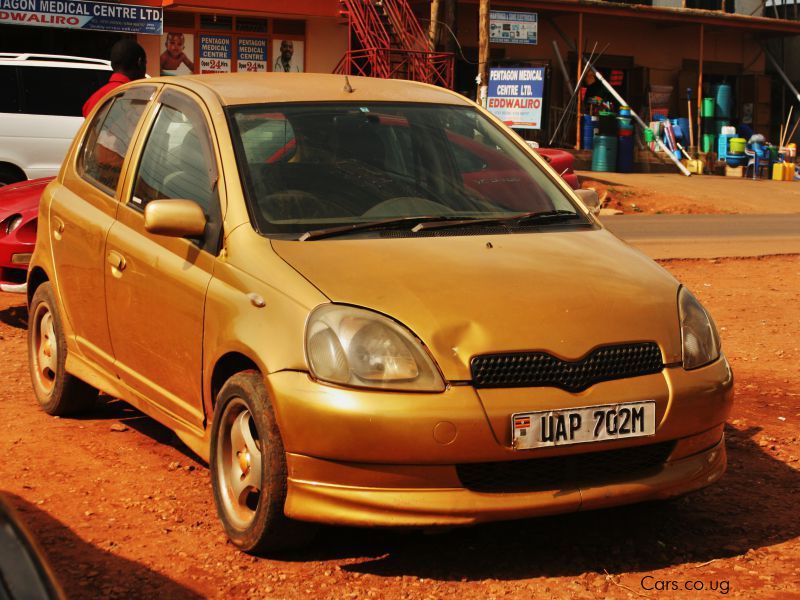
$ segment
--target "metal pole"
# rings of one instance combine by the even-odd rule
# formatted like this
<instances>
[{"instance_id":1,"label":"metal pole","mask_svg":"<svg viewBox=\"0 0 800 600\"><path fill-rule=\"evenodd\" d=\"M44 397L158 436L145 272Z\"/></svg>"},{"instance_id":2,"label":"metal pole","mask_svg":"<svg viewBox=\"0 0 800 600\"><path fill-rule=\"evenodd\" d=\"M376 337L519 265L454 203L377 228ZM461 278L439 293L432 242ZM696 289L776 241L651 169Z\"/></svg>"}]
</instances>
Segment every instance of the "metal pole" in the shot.
<instances>
[{"instance_id":1,"label":"metal pole","mask_svg":"<svg viewBox=\"0 0 800 600\"><path fill-rule=\"evenodd\" d=\"M577 70L577 77L581 78L583 70L582 66L583 56L583 13L578 13L578 29ZM576 136L575 149L580 150L581 119L582 121L580 91L578 91L578 99L576 107ZM557 29L556 29L564 38L567 44L572 46L574 52L575 46Z\"/></svg>"},{"instance_id":2,"label":"metal pole","mask_svg":"<svg viewBox=\"0 0 800 600\"><path fill-rule=\"evenodd\" d=\"M794 95L796 99L800 102L800 94L777 61L770 52L765 45L762 45L763 50L767 58L782 78L788 88Z\"/></svg>"},{"instance_id":3,"label":"metal pole","mask_svg":"<svg viewBox=\"0 0 800 600\"><path fill-rule=\"evenodd\" d=\"M663 143L658 135L655 139L657 144L675 164L684 175L689 176L692 175L688 170ZM598 81L600 81L621 105L628 105L625 101L594 66L590 65ZM632 116L642 128L647 128L647 126L632 107L630 110Z\"/></svg>"},{"instance_id":4,"label":"metal pole","mask_svg":"<svg viewBox=\"0 0 800 600\"><path fill-rule=\"evenodd\" d=\"M573 87L571 81L561 54L556 40L552 41L554 51L557 61L560 70L564 78L564 86L567 93L571 95Z\"/></svg>"}]
</instances>

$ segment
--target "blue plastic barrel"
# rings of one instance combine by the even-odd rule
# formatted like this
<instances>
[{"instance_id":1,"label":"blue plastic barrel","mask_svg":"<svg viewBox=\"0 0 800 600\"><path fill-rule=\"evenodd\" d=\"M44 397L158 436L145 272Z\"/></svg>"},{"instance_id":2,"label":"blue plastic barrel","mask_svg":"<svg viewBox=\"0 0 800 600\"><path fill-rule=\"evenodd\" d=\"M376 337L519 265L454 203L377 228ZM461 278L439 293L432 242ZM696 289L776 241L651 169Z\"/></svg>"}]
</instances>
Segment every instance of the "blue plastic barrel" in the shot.
<instances>
[{"instance_id":1,"label":"blue plastic barrel","mask_svg":"<svg viewBox=\"0 0 800 600\"><path fill-rule=\"evenodd\" d=\"M599 135L594 137L593 142L594 146L592 160L592 171L613 172L616 168L616 163L618 144L617 136L611 136Z\"/></svg>"},{"instance_id":2,"label":"blue plastic barrel","mask_svg":"<svg viewBox=\"0 0 800 600\"><path fill-rule=\"evenodd\" d=\"M582 117L582 148L588 150L593 149L593 139L594 123L591 115L584 114Z\"/></svg>"},{"instance_id":3,"label":"blue plastic barrel","mask_svg":"<svg viewBox=\"0 0 800 600\"><path fill-rule=\"evenodd\" d=\"M715 117L722 119L729 119L732 115L733 100L732 95L732 89L731 84L724 83L712 86L712 95L715 100Z\"/></svg>"},{"instance_id":4,"label":"blue plastic barrel","mask_svg":"<svg viewBox=\"0 0 800 600\"><path fill-rule=\"evenodd\" d=\"M616 167L616 172L629 173L633 171L634 163L634 136L630 135L625 135L618 138L617 158Z\"/></svg>"}]
</instances>

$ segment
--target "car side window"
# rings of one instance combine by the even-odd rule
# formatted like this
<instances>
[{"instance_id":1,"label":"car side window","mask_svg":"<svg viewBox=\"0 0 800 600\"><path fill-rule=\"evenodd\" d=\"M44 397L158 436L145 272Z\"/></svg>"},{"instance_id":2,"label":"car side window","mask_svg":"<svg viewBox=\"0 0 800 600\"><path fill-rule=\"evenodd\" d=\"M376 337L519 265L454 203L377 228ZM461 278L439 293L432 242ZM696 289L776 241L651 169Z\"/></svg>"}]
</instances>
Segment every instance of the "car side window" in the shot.
<instances>
[{"instance_id":1,"label":"car side window","mask_svg":"<svg viewBox=\"0 0 800 600\"><path fill-rule=\"evenodd\" d=\"M159 99L158 113L144 145L134 185L133 194L128 206L141 212L150 201L161 199L186 199L195 201L203 210L208 220L208 227L201 246L213 252L221 221L218 194L218 171L211 138L204 114L195 101L185 95L168 89Z\"/></svg>"},{"instance_id":2,"label":"car side window","mask_svg":"<svg viewBox=\"0 0 800 600\"><path fill-rule=\"evenodd\" d=\"M17 68L13 66L0 66L0 89L3 93L0 93L0 112L5 113L16 113L20 110L18 87Z\"/></svg>"},{"instance_id":3,"label":"car side window","mask_svg":"<svg viewBox=\"0 0 800 600\"><path fill-rule=\"evenodd\" d=\"M78 169L81 176L113 196L118 185L124 159L139 121L155 88L140 87L115 97L108 101L96 115L86 135L80 157Z\"/></svg>"},{"instance_id":4,"label":"car side window","mask_svg":"<svg viewBox=\"0 0 800 600\"><path fill-rule=\"evenodd\" d=\"M49 67L30 66L18 69L22 93L22 113L31 114L81 117L83 104L90 95L109 80L110 71L106 70L59 67Z\"/></svg>"},{"instance_id":5,"label":"car side window","mask_svg":"<svg viewBox=\"0 0 800 600\"><path fill-rule=\"evenodd\" d=\"M217 171L209 135L202 112L189 98L167 92L162 96L158 114L144 147L135 183L131 206L140 210L149 202L156 199L189 199L198 203L207 214L216 198Z\"/></svg>"}]
</instances>

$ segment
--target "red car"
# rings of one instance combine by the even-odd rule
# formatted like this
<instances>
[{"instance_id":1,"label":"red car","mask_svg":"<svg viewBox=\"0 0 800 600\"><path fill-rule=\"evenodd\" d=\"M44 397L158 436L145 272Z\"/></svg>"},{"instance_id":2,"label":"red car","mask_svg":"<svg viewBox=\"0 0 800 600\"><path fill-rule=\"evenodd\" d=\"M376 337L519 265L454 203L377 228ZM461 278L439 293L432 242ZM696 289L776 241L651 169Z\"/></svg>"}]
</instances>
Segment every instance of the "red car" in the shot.
<instances>
[{"instance_id":1,"label":"red car","mask_svg":"<svg viewBox=\"0 0 800 600\"><path fill-rule=\"evenodd\" d=\"M39 200L44 188L53 178L49 177L11 184L0 188L0 291L13 292L24 292L26 288L26 278L28 265L36 240Z\"/></svg>"},{"instance_id":2,"label":"red car","mask_svg":"<svg viewBox=\"0 0 800 600\"><path fill-rule=\"evenodd\" d=\"M534 150L546 160L555 171L559 173L564 180L574 189L580 189L580 184L577 176L574 172L574 168L575 157L570 153L564 150L539 147Z\"/></svg>"}]
</instances>

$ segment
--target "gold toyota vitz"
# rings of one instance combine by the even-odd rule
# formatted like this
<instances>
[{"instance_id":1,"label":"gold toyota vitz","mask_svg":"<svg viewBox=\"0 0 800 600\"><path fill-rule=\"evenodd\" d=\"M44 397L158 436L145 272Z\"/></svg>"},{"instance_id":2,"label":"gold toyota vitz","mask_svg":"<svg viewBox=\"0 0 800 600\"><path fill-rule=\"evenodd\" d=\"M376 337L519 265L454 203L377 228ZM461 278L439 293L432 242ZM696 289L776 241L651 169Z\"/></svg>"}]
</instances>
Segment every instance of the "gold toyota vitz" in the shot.
<instances>
[{"instance_id":1,"label":"gold toyota vitz","mask_svg":"<svg viewBox=\"0 0 800 600\"><path fill-rule=\"evenodd\" d=\"M460 95L435 87L402 81L305 74L232 74L142 80L120 87L93 111L80 131L56 180L47 187L41 203L37 244L28 276L30 366L36 398L50 415L74 414L91 407L99 390L123 399L169 427L210 465L213 497L229 539L245 551L274 551L305 540L309 522L369 526L436 527L554 514L676 496L707 485L721 476L727 464L722 429L732 401L733 378L712 319L692 294L659 266L606 231L591 211L592 193L578 197L552 169L496 118Z\"/></svg>"}]
</instances>

